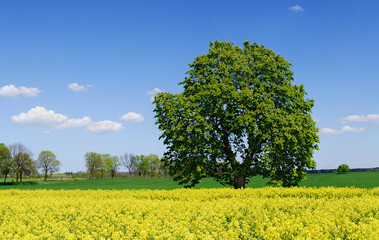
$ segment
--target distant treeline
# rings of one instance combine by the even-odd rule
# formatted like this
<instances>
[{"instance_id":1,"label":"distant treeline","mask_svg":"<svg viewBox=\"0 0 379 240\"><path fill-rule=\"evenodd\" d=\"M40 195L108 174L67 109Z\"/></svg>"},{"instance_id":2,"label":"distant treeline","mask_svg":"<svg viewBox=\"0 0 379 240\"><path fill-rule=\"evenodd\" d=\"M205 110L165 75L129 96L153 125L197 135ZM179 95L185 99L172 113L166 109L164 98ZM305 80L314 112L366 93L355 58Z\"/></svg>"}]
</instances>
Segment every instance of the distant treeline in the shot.
<instances>
[{"instance_id":1,"label":"distant treeline","mask_svg":"<svg viewBox=\"0 0 379 240\"><path fill-rule=\"evenodd\" d=\"M349 172L364 172L379 171L379 167L374 167L376 168L351 168L350 167ZM310 170L306 171L310 174L315 173L332 173L337 172L337 169L322 169L318 170Z\"/></svg>"}]
</instances>

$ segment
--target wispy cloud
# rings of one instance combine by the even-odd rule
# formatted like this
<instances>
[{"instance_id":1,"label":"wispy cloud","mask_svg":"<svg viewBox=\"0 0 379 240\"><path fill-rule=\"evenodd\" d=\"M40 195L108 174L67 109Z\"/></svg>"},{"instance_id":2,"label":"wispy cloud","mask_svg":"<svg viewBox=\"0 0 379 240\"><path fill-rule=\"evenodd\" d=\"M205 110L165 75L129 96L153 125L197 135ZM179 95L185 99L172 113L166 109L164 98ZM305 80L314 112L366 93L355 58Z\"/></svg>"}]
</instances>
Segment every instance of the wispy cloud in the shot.
<instances>
[{"instance_id":1,"label":"wispy cloud","mask_svg":"<svg viewBox=\"0 0 379 240\"><path fill-rule=\"evenodd\" d=\"M140 114L132 112L129 112L125 114L119 119L129 122L142 122L144 119L144 117Z\"/></svg>"},{"instance_id":2,"label":"wispy cloud","mask_svg":"<svg viewBox=\"0 0 379 240\"><path fill-rule=\"evenodd\" d=\"M91 118L87 116L80 118L70 118L65 115L58 113L56 113L52 110L48 110L45 108L40 106L36 106L25 113L21 113L17 115L11 117L11 120L16 123L33 126L44 126L50 128L42 132L45 133L50 133L52 129L61 130L82 127L87 127L87 130L95 133L112 132L118 132L124 128L121 123L114 122L107 120L95 122L91 120Z\"/></svg>"},{"instance_id":3,"label":"wispy cloud","mask_svg":"<svg viewBox=\"0 0 379 240\"><path fill-rule=\"evenodd\" d=\"M0 96L7 97L16 97L20 95L21 95L25 97L34 97L41 93L42 91L37 88L31 87L24 87L26 86L16 87L15 85L11 84L7 85L6 85L0 88Z\"/></svg>"},{"instance_id":4,"label":"wispy cloud","mask_svg":"<svg viewBox=\"0 0 379 240\"><path fill-rule=\"evenodd\" d=\"M165 92L165 90L162 90L158 88L155 88L151 91L149 91L148 90L147 95L151 96L150 99L152 101L154 101L154 98L158 93Z\"/></svg>"},{"instance_id":5,"label":"wispy cloud","mask_svg":"<svg viewBox=\"0 0 379 240\"><path fill-rule=\"evenodd\" d=\"M366 115L350 115L346 117L340 119L341 124L342 123L355 122L373 122L379 124L379 114L370 114Z\"/></svg>"},{"instance_id":6,"label":"wispy cloud","mask_svg":"<svg viewBox=\"0 0 379 240\"><path fill-rule=\"evenodd\" d=\"M335 135L346 133L357 133L361 132L365 130L364 128L358 128L347 126L343 126L340 130L336 129L328 128L323 128L321 129L321 133L328 134L337 134Z\"/></svg>"},{"instance_id":7,"label":"wispy cloud","mask_svg":"<svg viewBox=\"0 0 379 240\"><path fill-rule=\"evenodd\" d=\"M84 85L80 85L77 83L72 83L68 85L68 88L73 91L78 92L84 92L88 90L88 88L93 87L93 85L88 85L90 84Z\"/></svg>"},{"instance_id":8,"label":"wispy cloud","mask_svg":"<svg viewBox=\"0 0 379 240\"><path fill-rule=\"evenodd\" d=\"M287 8L290 10L296 12L304 12L304 10L301 6L297 5L294 5L294 6Z\"/></svg>"}]
</instances>

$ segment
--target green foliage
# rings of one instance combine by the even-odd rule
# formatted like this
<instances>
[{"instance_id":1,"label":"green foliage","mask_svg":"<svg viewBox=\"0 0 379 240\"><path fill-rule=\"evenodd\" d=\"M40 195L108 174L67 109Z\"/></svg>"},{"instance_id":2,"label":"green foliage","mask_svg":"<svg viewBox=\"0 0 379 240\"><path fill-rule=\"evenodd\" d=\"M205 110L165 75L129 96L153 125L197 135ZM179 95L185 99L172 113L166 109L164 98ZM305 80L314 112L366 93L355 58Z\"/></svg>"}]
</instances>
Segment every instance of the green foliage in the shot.
<instances>
[{"instance_id":1,"label":"green foliage","mask_svg":"<svg viewBox=\"0 0 379 240\"><path fill-rule=\"evenodd\" d=\"M135 161L137 165L137 171L139 176L145 176L149 173L150 167L150 163L149 158L148 158L144 155L136 155L135 157Z\"/></svg>"},{"instance_id":2,"label":"green foliage","mask_svg":"<svg viewBox=\"0 0 379 240\"><path fill-rule=\"evenodd\" d=\"M60 161L56 159L56 155L50 151L41 151L41 152L38 157L37 162L37 167L40 169L42 169L44 175L44 179L46 182L48 173L52 174L59 171L61 163Z\"/></svg>"},{"instance_id":3,"label":"green foliage","mask_svg":"<svg viewBox=\"0 0 379 240\"><path fill-rule=\"evenodd\" d=\"M16 182L20 181L21 182L24 175L29 175L35 173L36 173L36 162L31 159L32 155L32 152L26 147L23 144L19 143L15 143L8 146L12 159L12 167L11 167L13 171L16 175Z\"/></svg>"},{"instance_id":4,"label":"green foliage","mask_svg":"<svg viewBox=\"0 0 379 240\"><path fill-rule=\"evenodd\" d=\"M30 154L23 152L21 152L17 154L16 159L21 163L19 168L18 170L20 174L20 180L21 180L23 175L28 175L33 174L36 170L36 164L32 159Z\"/></svg>"},{"instance_id":5,"label":"green foliage","mask_svg":"<svg viewBox=\"0 0 379 240\"><path fill-rule=\"evenodd\" d=\"M315 123L310 114L315 101L304 98L306 94L303 86L292 85L293 73L290 69L291 64L271 50L255 43L244 42L244 49L229 43L215 41L210 44L209 53L195 58L184 81L180 83L184 89L182 94L160 93L154 99L156 124L163 133L161 137L168 149L164 156L164 161L174 179L189 188L199 183L201 179L210 176L222 184L232 185L236 188L243 187L252 176L260 175L270 179L269 183L284 186L294 186L305 177L307 168L314 169L316 164L311 158L319 140Z\"/></svg>"},{"instance_id":6,"label":"green foliage","mask_svg":"<svg viewBox=\"0 0 379 240\"><path fill-rule=\"evenodd\" d=\"M121 164L118 156L110 156L112 157L107 157L104 162L105 164L106 170L109 174L110 172L111 177L114 178L116 173L119 169Z\"/></svg>"},{"instance_id":7,"label":"green foliage","mask_svg":"<svg viewBox=\"0 0 379 240\"><path fill-rule=\"evenodd\" d=\"M338 173L345 173L349 172L349 166L346 164L343 164L339 165L339 166L337 170Z\"/></svg>"},{"instance_id":8,"label":"green foliage","mask_svg":"<svg viewBox=\"0 0 379 240\"><path fill-rule=\"evenodd\" d=\"M10 152L8 148L5 144L1 143L0 144L0 172L4 177L4 182L6 182L6 179L9 173L11 172L12 168L12 158Z\"/></svg>"},{"instance_id":9,"label":"green foliage","mask_svg":"<svg viewBox=\"0 0 379 240\"><path fill-rule=\"evenodd\" d=\"M99 178L103 176L104 166L103 158L101 154L94 152L87 152L85 155L86 166L88 174L90 179Z\"/></svg>"},{"instance_id":10,"label":"green foliage","mask_svg":"<svg viewBox=\"0 0 379 240\"><path fill-rule=\"evenodd\" d=\"M149 162L149 170L152 178L153 177L159 177L160 175L160 171L162 162L156 154L149 154L147 157L147 158Z\"/></svg>"},{"instance_id":11,"label":"green foliage","mask_svg":"<svg viewBox=\"0 0 379 240\"><path fill-rule=\"evenodd\" d=\"M121 157L121 161L118 156L112 156L109 154L102 154L94 152L87 152L85 156L87 170L90 179L101 178L106 177L106 174L111 177L114 178L119 170L121 165L127 168L130 174L136 172L140 176L147 177L150 173L151 177L159 177L161 173L162 167L162 163L158 156L154 154L150 154L147 156L143 155L125 154Z\"/></svg>"}]
</instances>

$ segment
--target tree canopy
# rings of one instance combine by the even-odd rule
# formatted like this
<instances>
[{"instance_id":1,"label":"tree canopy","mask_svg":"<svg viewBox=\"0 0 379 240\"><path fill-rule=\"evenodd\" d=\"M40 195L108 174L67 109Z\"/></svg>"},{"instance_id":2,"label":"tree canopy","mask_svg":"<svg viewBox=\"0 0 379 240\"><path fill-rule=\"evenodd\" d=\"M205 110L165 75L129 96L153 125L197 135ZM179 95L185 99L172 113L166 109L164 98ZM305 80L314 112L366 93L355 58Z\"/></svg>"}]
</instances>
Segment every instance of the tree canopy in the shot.
<instances>
[{"instance_id":1,"label":"tree canopy","mask_svg":"<svg viewBox=\"0 0 379 240\"><path fill-rule=\"evenodd\" d=\"M108 154L106 155L109 155L105 157L104 162L106 168L106 172L109 172L112 178L114 178L116 173L119 169L121 164L118 156L111 156Z\"/></svg>"},{"instance_id":2,"label":"tree canopy","mask_svg":"<svg viewBox=\"0 0 379 240\"><path fill-rule=\"evenodd\" d=\"M35 171L36 169L35 162L31 159L32 155L32 152L27 147L20 143L15 143L8 146L12 159L12 166L13 170L16 174L16 182L20 181L21 182L22 182L22 178L24 174L29 174Z\"/></svg>"},{"instance_id":3,"label":"tree canopy","mask_svg":"<svg viewBox=\"0 0 379 240\"><path fill-rule=\"evenodd\" d=\"M4 184L6 181L6 179L9 173L11 172L12 168L12 159L11 154L8 148L5 144L1 143L0 144L0 172L3 176L4 174Z\"/></svg>"},{"instance_id":4,"label":"tree canopy","mask_svg":"<svg viewBox=\"0 0 379 240\"><path fill-rule=\"evenodd\" d=\"M349 172L349 166L346 164L342 164L338 166L337 172L340 173L345 173Z\"/></svg>"},{"instance_id":5,"label":"tree canopy","mask_svg":"<svg viewBox=\"0 0 379 240\"><path fill-rule=\"evenodd\" d=\"M246 41L243 48L236 46L232 43L215 41L210 43L209 53L195 58L184 80L180 83L184 89L181 94L160 93L154 98L156 123L162 132L161 136L167 148L164 158L165 163L174 179L189 188L199 183L202 178L210 176L222 184L228 184L237 188L244 187L251 176L260 175L271 179L268 183L285 186L293 186L306 177L306 168L315 169L316 163L312 159L313 154L319 140L315 123L311 116L311 110L314 104L313 99L305 99L306 92L303 85L293 85L293 73L290 69L291 64L279 55L261 45Z\"/></svg>"},{"instance_id":6,"label":"tree canopy","mask_svg":"<svg viewBox=\"0 0 379 240\"><path fill-rule=\"evenodd\" d=\"M56 159L56 155L53 152L49 151L41 151L41 152L38 157L37 162L37 164L38 168L42 169L44 175L44 179L46 182L48 173L53 173L59 171L61 163L60 161Z\"/></svg>"}]
</instances>

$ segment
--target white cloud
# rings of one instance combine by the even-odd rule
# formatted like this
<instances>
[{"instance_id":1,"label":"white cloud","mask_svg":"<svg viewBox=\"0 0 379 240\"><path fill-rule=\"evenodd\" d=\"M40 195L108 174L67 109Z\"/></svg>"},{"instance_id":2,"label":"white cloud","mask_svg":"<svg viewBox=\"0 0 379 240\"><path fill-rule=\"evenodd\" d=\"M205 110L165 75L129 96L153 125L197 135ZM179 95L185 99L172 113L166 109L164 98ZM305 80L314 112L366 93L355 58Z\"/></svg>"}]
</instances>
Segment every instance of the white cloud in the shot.
<instances>
[{"instance_id":1,"label":"white cloud","mask_svg":"<svg viewBox=\"0 0 379 240\"><path fill-rule=\"evenodd\" d=\"M88 130L95 133L112 132L117 132L123 129L125 127L120 123L119 123L107 120L103 120L105 121L100 121L92 124L87 127L87 131Z\"/></svg>"},{"instance_id":2,"label":"white cloud","mask_svg":"<svg viewBox=\"0 0 379 240\"><path fill-rule=\"evenodd\" d=\"M158 88L154 88L152 91L148 91L147 94L148 95L152 97L150 97L151 101L154 101L155 94L156 96L158 93L165 92L165 91Z\"/></svg>"},{"instance_id":3,"label":"white cloud","mask_svg":"<svg viewBox=\"0 0 379 240\"><path fill-rule=\"evenodd\" d=\"M133 122L142 122L144 119L144 117L140 114L132 112L129 112L125 114L119 119L126 121Z\"/></svg>"},{"instance_id":4,"label":"white cloud","mask_svg":"<svg viewBox=\"0 0 379 240\"><path fill-rule=\"evenodd\" d=\"M18 115L10 117L12 121L17 123L35 126L45 126L57 129L66 129L78 127L85 126L89 125L93 123L90 117L86 116L80 119L71 119L66 116L62 114L56 113L52 110L48 110L41 106L37 106L31 109L25 113L21 113ZM45 130L48 131L50 130Z\"/></svg>"},{"instance_id":5,"label":"white cloud","mask_svg":"<svg viewBox=\"0 0 379 240\"><path fill-rule=\"evenodd\" d=\"M90 84L84 85L80 85L77 83L72 83L68 85L68 88L73 91L78 92L83 92L89 90L87 89L94 86L92 85L88 85Z\"/></svg>"},{"instance_id":6,"label":"white cloud","mask_svg":"<svg viewBox=\"0 0 379 240\"><path fill-rule=\"evenodd\" d=\"M90 117L86 116L80 119L68 119L64 122L60 124L55 127L57 129L68 129L78 127L87 126L93 123Z\"/></svg>"},{"instance_id":7,"label":"white cloud","mask_svg":"<svg viewBox=\"0 0 379 240\"><path fill-rule=\"evenodd\" d=\"M348 126L343 126L340 130L329 128L325 128L321 129L321 133L328 134L334 134L351 133L357 133L361 132L365 130L364 128L356 128Z\"/></svg>"},{"instance_id":8,"label":"white cloud","mask_svg":"<svg viewBox=\"0 0 379 240\"><path fill-rule=\"evenodd\" d=\"M287 8L290 10L296 12L303 12L304 10L301 6L297 5L294 5L294 6Z\"/></svg>"},{"instance_id":9,"label":"white cloud","mask_svg":"<svg viewBox=\"0 0 379 240\"><path fill-rule=\"evenodd\" d=\"M379 114L369 114L367 115L350 115L341 119L340 118L340 122L344 123L351 122L374 122L378 124L379 124Z\"/></svg>"},{"instance_id":10,"label":"white cloud","mask_svg":"<svg viewBox=\"0 0 379 240\"><path fill-rule=\"evenodd\" d=\"M18 115L10 117L12 121L18 123L37 126L51 126L62 123L68 119L67 116L60 114L53 112L55 111L45 109L45 108L40 106L36 106L36 107L31 109L26 113L21 113Z\"/></svg>"},{"instance_id":11,"label":"white cloud","mask_svg":"<svg viewBox=\"0 0 379 240\"><path fill-rule=\"evenodd\" d=\"M113 122L108 120L93 122L90 117L86 116L77 119L73 118L69 118L62 114L56 113L52 110L48 110L41 106L37 106L29 110L28 112L13 116L11 118L12 121L17 123L35 126L42 126L49 127L49 129L44 130L43 133L47 134L51 132L51 129L61 130L87 126L87 130L95 133L110 132L110 131L117 132L123 129L124 127L121 123Z\"/></svg>"},{"instance_id":12,"label":"white cloud","mask_svg":"<svg viewBox=\"0 0 379 240\"><path fill-rule=\"evenodd\" d=\"M34 87L29 88L24 86L18 87L17 87L12 84L8 85L6 85L0 88L0 96L7 97L16 97L20 95L22 95L26 97L34 97L41 93L42 91L37 88L32 88Z\"/></svg>"}]
</instances>

